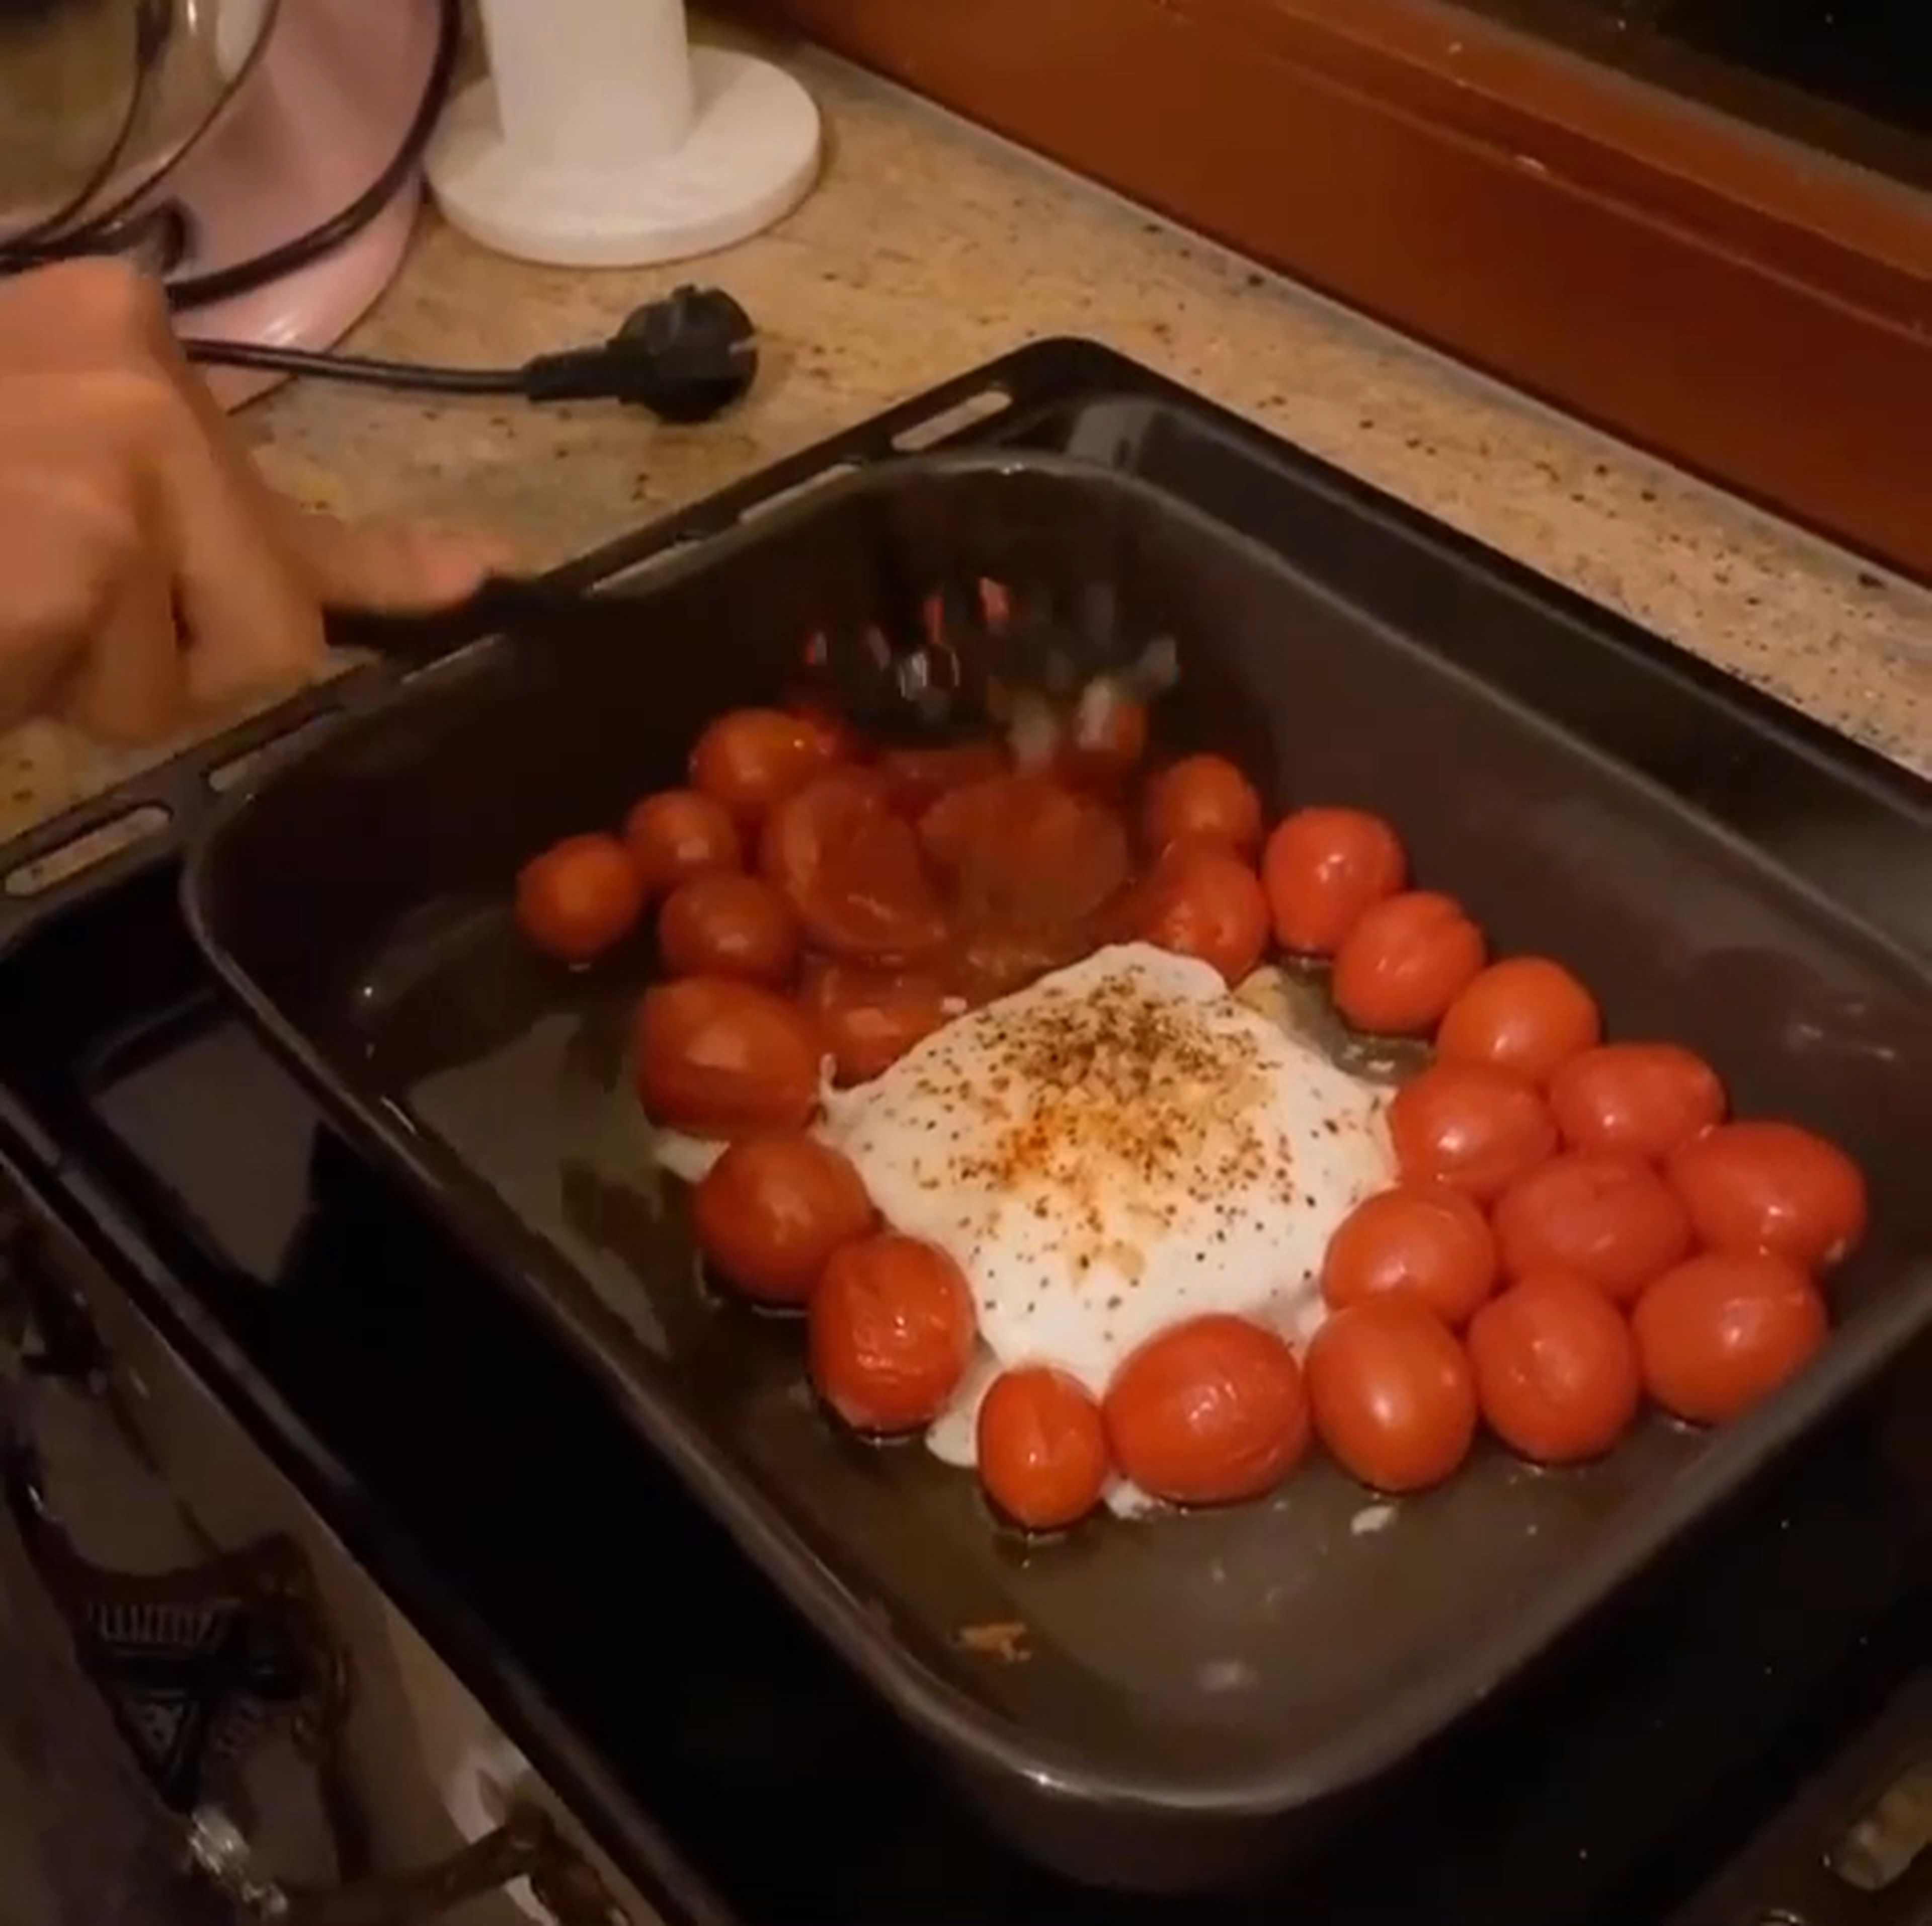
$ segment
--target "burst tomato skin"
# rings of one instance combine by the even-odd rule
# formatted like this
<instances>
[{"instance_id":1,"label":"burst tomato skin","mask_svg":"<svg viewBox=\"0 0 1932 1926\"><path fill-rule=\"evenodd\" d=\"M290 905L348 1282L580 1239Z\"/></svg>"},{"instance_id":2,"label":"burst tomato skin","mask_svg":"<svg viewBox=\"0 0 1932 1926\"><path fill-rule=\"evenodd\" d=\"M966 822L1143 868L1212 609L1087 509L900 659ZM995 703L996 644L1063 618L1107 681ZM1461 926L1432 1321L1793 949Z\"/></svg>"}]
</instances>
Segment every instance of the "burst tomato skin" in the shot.
<instances>
[{"instance_id":1,"label":"burst tomato skin","mask_svg":"<svg viewBox=\"0 0 1932 1926\"><path fill-rule=\"evenodd\" d=\"M1628 1321L1600 1290L1580 1278L1544 1272L1514 1284L1477 1313L1468 1336L1481 1413L1491 1430L1518 1454L1534 1462L1555 1466L1581 1463L1605 1454L1628 1430L1638 1410L1642 1388L1636 1349Z\"/></svg>"},{"instance_id":2,"label":"burst tomato skin","mask_svg":"<svg viewBox=\"0 0 1932 1926\"><path fill-rule=\"evenodd\" d=\"M1174 1325L1144 1343L1120 1364L1102 1403L1111 1454L1124 1476L1152 1496L1182 1504L1217 1504L1259 1496L1279 1483L1304 1455L1310 1439L1310 1420L1300 1371L1291 1349L1275 1334L1236 1316L1210 1313Z\"/></svg>"},{"instance_id":3,"label":"burst tomato skin","mask_svg":"<svg viewBox=\"0 0 1932 1926\"><path fill-rule=\"evenodd\" d=\"M653 985L640 1000L636 1026L635 1076L639 1096L653 1122L702 1136L730 1140L766 1132L802 1131L818 1110L821 1043L810 1022L795 1003L761 987L729 978L698 976Z\"/></svg>"},{"instance_id":4,"label":"burst tomato skin","mask_svg":"<svg viewBox=\"0 0 1932 1926\"><path fill-rule=\"evenodd\" d=\"M962 1379L971 1356L975 1321L970 1288L952 1260L933 1246L889 1232L842 1245L829 1261L808 1304L808 1352L812 1378L822 1398L847 1424L862 1432L887 1436L917 1428L937 1418Z\"/></svg>"},{"instance_id":5,"label":"burst tomato skin","mask_svg":"<svg viewBox=\"0 0 1932 1926\"><path fill-rule=\"evenodd\" d=\"M1690 1254L1693 1243L1690 1219L1676 1195L1651 1165L1634 1158L1603 1154L1564 1152L1517 1180L1496 1202L1492 1221L1504 1271L1514 1278L1553 1269L1568 1271L1594 1284L1622 1305L1634 1304L1646 1286Z\"/></svg>"},{"instance_id":6,"label":"burst tomato skin","mask_svg":"<svg viewBox=\"0 0 1932 1926\"><path fill-rule=\"evenodd\" d=\"M1421 1035L1432 1030L1482 967L1486 949L1481 933L1454 899L1434 891L1409 891L1384 898L1364 910L1335 956L1330 992L1340 1013L1357 1029L1384 1035Z\"/></svg>"},{"instance_id":7,"label":"burst tomato skin","mask_svg":"<svg viewBox=\"0 0 1932 1926\"><path fill-rule=\"evenodd\" d=\"M1110 1469L1104 1427L1099 1407L1082 1386L1066 1373L1045 1367L1020 1367L1002 1373L988 1388L976 1418L976 1460L982 1485L999 1511L1013 1522L1034 1532L1065 1529L1092 1511L1101 1497Z\"/></svg>"}]
</instances>

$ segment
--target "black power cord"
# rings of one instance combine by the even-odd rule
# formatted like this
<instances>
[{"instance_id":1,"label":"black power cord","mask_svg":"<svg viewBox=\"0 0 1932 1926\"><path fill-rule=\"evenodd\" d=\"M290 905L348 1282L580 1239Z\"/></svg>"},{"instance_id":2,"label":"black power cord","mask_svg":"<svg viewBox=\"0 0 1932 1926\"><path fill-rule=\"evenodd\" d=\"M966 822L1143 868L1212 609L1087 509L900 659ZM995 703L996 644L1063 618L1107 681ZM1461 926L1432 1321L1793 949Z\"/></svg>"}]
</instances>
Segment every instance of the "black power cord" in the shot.
<instances>
[{"instance_id":1,"label":"black power cord","mask_svg":"<svg viewBox=\"0 0 1932 1926\"><path fill-rule=\"evenodd\" d=\"M694 423L709 419L743 395L757 374L758 356L753 325L743 308L723 290L686 286L633 312L608 340L597 346L541 355L514 369L464 369L190 338L182 343L190 359L202 365L250 368L390 389L474 396L514 396L538 402L607 398L646 408L667 422Z\"/></svg>"}]
</instances>

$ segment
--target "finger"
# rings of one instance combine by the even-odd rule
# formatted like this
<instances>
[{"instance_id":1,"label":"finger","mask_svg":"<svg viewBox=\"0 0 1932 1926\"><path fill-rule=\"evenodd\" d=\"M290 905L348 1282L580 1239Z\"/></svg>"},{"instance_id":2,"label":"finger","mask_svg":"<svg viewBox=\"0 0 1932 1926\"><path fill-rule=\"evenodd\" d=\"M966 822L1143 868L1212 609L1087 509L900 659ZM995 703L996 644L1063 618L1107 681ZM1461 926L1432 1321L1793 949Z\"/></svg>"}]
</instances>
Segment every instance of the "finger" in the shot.
<instances>
[{"instance_id":1,"label":"finger","mask_svg":"<svg viewBox=\"0 0 1932 1926\"><path fill-rule=\"evenodd\" d=\"M285 520L295 565L316 599L327 607L347 610L398 613L447 607L466 599L491 574L514 572L517 559L508 545L486 536L404 523L351 522L316 512L292 510Z\"/></svg>"},{"instance_id":2,"label":"finger","mask_svg":"<svg viewBox=\"0 0 1932 1926\"><path fill-rule=\"evenodd\" d=\"M138 557L142 538L130 488L116 494L100 478L52 460L0 475L0 578L7 586L0 604L0 726L10 726L50 705L58 684L71 672L116 600L119 583ZM0 445L19 447L20 411L10 404L16 385L0 379Z\"/></svg>"},{"instance_id":3,"label":"finger","mask_svg":"<svg viewBox=\"0 0 1932 1926\"><path fill-rule=\"evenodd\" d=\"M50 707L92 735L112 743L136 744L163 736L181 725L189 706L186 660L182 646L166 571L150 566L136 569L125 577Z\"/></svg>"}]
</instances>

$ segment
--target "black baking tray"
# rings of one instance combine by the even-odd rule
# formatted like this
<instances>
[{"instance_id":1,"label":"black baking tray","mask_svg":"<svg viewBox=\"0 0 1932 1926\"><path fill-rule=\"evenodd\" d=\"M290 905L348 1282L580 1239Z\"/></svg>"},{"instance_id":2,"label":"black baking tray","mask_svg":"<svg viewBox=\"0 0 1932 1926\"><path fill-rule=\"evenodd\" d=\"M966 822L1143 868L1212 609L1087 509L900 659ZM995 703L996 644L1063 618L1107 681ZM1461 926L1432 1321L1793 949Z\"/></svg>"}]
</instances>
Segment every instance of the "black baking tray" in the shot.
<instances>
[{"instance_id":1,"label":"black baking tray","mask_svg":"<svg viewBox=\"0 0 1932 1926\"><path fill-rule=\"evenodd\" d=\"M634 628L489 638L381 699L230 804L190 855L184 891L190 923L232 994L358 1143L392 1167L552 1328L818 1628L904 1716L1023 1847L1084 1879L1142 1887L1208 1885L1290 1850L1358 1791L1519 1673L1932 1322L1932 1206L1918 1179L1932 1129L1932 804L1923 786L1530 574L1096 349L1054 343L1032 355L1086 357L1095 378L1065 459L1024 451L905 456L878 435L789 465L782 499L612 585L635 604ZM1676 1036L1708 1054L1745 1111L1796 1115L1846 1144L1872 1181L1875 1233L1836 1288L1840 1327L1822 1361L1747 1421L1708 1436L1652 1421L1603 1466L1552 1475L1485 1450L1454 1484L1367 1529L1364 1494L1326 1466L1301 1474L1272 1502L1140 1525L1101 1523L1064 1545L1030 1548L994 1529L970 1481L912 1448L873 1449L836 1433L804 1394L796 1330L713 1303L696 1284L674 1195L656 1186L622 1065L625 1016L649 967L641 948L588 977L565 979L528 957L508 927L506 881L529 852L676 778L696 729L721 708L776 695L808 631L868 613L880 533L934 574L1076 572L1111 557L1133 619L1178 635L1187 672L1161 724L1174 747L1210 743L1238 755L1280 808L1318 798L1361 801L1401 825L1421 876L1464 897L1502 951L1532 948L1567 957L1598 989L1614 1033ZM1030 1655L1001 1664L963 1633L1018 1622ZM1753 832L1776 822L1781 862L1761 852Z\"/></svg>"}]
</instances>

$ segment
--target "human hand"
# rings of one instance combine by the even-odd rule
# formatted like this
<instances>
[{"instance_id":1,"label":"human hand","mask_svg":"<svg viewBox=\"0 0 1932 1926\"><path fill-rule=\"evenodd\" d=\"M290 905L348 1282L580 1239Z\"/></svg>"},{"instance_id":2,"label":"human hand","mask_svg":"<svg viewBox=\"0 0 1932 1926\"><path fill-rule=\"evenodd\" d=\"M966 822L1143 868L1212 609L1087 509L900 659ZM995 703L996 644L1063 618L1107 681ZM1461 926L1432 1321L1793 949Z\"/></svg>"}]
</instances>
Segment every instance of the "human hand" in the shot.
<instances>
[{"instance_id":1,"label":"human hand","mask_svg":"<svg viewBox=\"0 0 1932 1926\"><path fill-rule=\"evenodd\" d=\"M120 262L92 259L52 265L0 282L0 726L46 711L111 741L141 741L166 733L198 711L218 710L304 678L323 653L322 607L396 612L430 609L462 601L502 559L490 544L418 529L350 523L303 510L268 488L208 390L178 351L160 289Z\"/></svg>"}]
</instances>

